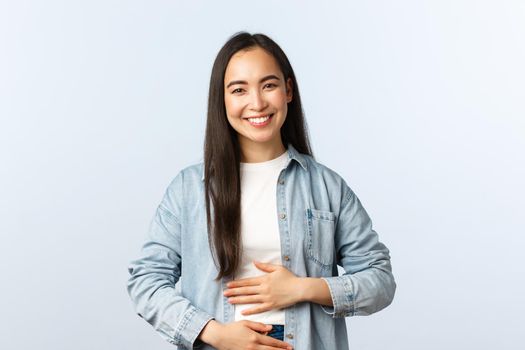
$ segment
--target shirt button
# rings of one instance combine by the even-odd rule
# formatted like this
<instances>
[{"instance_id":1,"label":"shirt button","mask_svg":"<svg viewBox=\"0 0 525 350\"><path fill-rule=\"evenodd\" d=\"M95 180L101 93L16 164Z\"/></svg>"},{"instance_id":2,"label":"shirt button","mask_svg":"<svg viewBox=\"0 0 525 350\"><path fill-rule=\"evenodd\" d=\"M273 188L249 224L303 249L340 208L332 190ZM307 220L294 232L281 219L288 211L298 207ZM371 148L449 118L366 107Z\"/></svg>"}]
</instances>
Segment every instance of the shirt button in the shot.
<instances>
[{"instance_id":1,"label":"shirt button","mask_svg":"<svg viewBox=\"0 0 525 350\"><path fill-rule=\"evenodd\" d=\"M281 185L285 184L284 183L284 180L280 180L279 183Z\"/></svg>"},{"instance_id":2,"label":"shirt button","mask_svg":"<svg viewBox=\"0 0 525 350\"><path fill-rule=\"evenodd\" d=\"M280 216L280 217L283 221L286 217L286 214L285 213L281 213Z\"/></svg>"},{"instance_id":3,"label":"shirt button","mask_svg":"<svg viewBox=\"0 0 525 350\"><path fill-rule=\"evenodd\" d=\"M290 259L291 258L287 255L285 255L284 258L285 261L289 261Z\"/></svg>"},{"instance_id":4,"label":"shirt button","mask_svg":"<svg viewBox=\"0 0 525 350\"><path fill-rule=\"evenodd\" d=\"M285 336L289 339L293 339L293 334L290 333Z\"/></svg>"}]
</instances>

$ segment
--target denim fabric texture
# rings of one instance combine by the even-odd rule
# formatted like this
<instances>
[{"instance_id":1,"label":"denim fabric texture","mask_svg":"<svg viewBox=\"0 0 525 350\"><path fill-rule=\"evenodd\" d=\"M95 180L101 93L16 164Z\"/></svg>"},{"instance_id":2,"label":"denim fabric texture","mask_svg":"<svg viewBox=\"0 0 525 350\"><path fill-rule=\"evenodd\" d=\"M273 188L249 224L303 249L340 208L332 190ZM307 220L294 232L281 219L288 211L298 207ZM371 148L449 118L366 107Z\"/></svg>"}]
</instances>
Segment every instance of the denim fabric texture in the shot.
<instances>
[{"instance_id":1,"label":"denim fabric texture","mask_svg":"<svg viewBox=\"0 0 525 350\"><path fill-rule=\"evenodd\" d=\"M284 340L284 325L272 325L272 328L271 331L266 335L282 341Z\"/></svg>"},{"instance_id":2,"label":"denim fabric texture","mask_svg":"<svg viewBox=\"0 0 525 350\"><path fill-rule=\"evenodd\" d=\"M324 306L309 302L302 302L285 309L284 341L301 350L347 350L348 344L345 317L372 314L388 306L393 301L396 285L392 272L389 249L380 242L369 217L356 195L338 174L310 157L297 152L293 146L287 145L288 160L278 179L276 196L282 258L282 265L300 277L315 277L324 279L330 290L333 306ZM217 268L213 261L208 241L204 189L204 175L203 162L181 170L168 186L152 220L139 256L128 265L129 277L127 288L137 314L148 322L166 340L180 349L198 349L209 350L214 348L196 338L210 319L225 323L234 322L234 308L223 295L229 277L215 282ZM345 274L338 275L337 265L344 267Z\"/></svg>"}]
</instances>

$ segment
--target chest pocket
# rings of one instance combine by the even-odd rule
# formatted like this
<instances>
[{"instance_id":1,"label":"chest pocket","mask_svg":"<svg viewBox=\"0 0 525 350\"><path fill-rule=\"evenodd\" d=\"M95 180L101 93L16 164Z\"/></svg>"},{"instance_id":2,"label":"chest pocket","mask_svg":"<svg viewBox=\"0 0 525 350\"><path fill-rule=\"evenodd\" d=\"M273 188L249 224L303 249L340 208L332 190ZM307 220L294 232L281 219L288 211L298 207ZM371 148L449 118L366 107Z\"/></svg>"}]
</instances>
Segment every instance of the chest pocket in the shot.
<instances>
[{"instance_id":1,"label":"chest pocket","mask_svg":"<svg viewBox=\"0 0 525 350\"><path fill-rule=\"evenodd\" d=\"M306 209L305 218L306 216L306 237L305 242L307 255L309 259L324 269L332 269L334 250L335 215L333 212L317 210L318 209Z\"/></svg>"}]
</instances>

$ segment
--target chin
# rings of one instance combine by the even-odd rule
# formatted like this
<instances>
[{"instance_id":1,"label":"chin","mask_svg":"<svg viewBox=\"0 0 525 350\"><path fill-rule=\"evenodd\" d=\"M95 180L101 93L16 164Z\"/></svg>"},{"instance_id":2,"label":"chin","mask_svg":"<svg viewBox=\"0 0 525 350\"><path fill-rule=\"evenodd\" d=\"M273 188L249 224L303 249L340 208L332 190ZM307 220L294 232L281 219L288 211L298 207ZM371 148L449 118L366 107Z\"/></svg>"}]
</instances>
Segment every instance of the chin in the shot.
<instances>
[{"instance_id":1,"label":"chin","mask_svg":"<svg viewBox=\"0 0 525 350\"><path fill-rule=\"evenodd\" d=\"M271 142L275 140L274 139L273 135L269 135L271 136L263 137L252 137L248 138L253 142L262 143L273 143Z\"/></svg>"}]
</instances>

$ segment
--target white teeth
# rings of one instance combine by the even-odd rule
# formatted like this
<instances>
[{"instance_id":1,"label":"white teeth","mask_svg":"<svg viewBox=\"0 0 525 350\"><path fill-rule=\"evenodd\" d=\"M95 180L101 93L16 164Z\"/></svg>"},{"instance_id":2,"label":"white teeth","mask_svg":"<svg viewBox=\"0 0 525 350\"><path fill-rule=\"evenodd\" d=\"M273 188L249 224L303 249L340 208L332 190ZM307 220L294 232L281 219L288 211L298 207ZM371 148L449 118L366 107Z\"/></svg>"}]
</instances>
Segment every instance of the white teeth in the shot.
<instances>
[{"instance_id":1,"label":"white teeth","mask_svg":"<svg viewBox=\"0 0 525 350\"><path fill-rule=\"evenodd\" d=\"M269 114L268 116L255 118L248 118L249 122L252 123L263 123L269 119L270 118Z\"/></svg>"}]
</instances>

